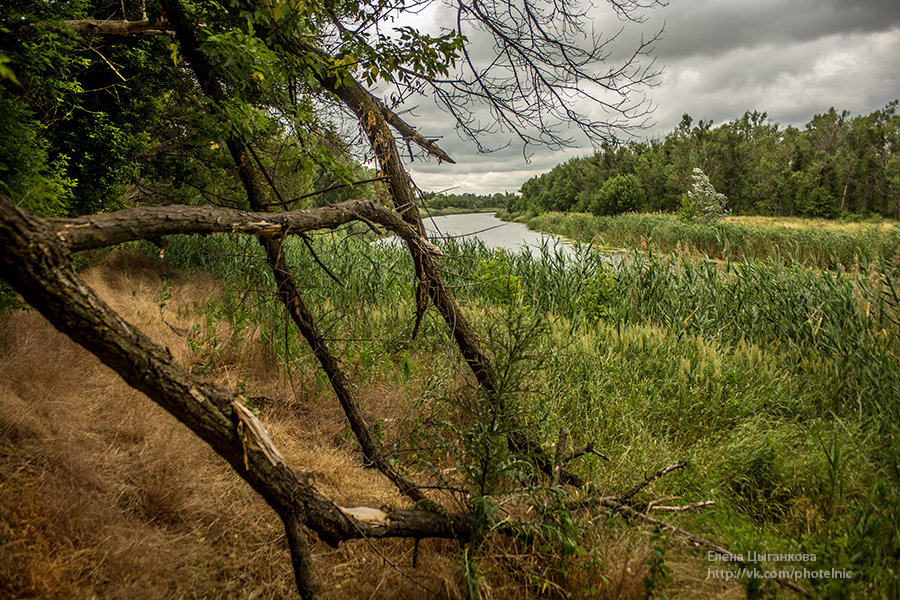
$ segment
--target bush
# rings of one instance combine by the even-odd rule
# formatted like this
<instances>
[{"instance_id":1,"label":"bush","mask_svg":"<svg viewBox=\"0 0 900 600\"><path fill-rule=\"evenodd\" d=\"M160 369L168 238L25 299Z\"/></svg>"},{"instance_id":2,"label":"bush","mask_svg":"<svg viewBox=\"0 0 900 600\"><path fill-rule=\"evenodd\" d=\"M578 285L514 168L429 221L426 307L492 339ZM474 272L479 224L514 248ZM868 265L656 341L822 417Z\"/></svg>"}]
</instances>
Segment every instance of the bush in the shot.
<instances>
[{"instance_id":1,"label":"bush","mask_svg":"<svg viewBox=\"0 0 900 600\"><path fill-rule=\"evenodd\" d=\"M616 294L616 281L615 276L609 269L601 268L585 280L578 301L580 307L585 317L590 321L606 317L608 309Z\"/></svg>"},{"instance_id":2,"label":"bush","mask_svg":"<svg viewBox=\"0 0 900 600\"><path fill-rule=\"evenodd\" d=\"M476 278L479 284L479 290L485 298L494 303L513 305L517 303L522 296L522 285L519 277L512 274L511 254L503 249L495 249L491 258L481 261L476 270Z\"/></svg>"},{"instance_id":3,"label":"bush","mask_svg":"<svg viewBox=\"0 0 900 600\"><path fill-rule=\"evenodd\" d=\"M597 195L591 203L589 209L595 215L612 215L635 210L643 203L644 193L640 183L633 174L619 175L605 181Z\"/></svg>"}]
</instances>

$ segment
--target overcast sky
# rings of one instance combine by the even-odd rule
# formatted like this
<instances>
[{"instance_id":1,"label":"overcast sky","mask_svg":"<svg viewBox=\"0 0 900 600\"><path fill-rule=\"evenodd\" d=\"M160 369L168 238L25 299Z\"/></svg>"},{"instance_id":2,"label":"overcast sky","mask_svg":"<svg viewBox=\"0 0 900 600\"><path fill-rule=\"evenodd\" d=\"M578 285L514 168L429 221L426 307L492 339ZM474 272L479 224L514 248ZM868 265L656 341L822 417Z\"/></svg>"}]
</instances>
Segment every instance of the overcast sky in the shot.
<instances>
[{"instance_id":1,"label":"overcast sky","mask_svg":"<svg viewBox=\"0 0 900 600\"><path fill-rule=\"evenodd\" d=\"M655 46L656 65L664 70L659 85L647 91L656 108L652 127L641 134L642 138L662 137L676 126L684 113L719 125L741 116L747 109L767 112L771 121L803 127L812 116L833 107L856 114L867 114L900 97L900 1L890 0L671 0L669 5L646 12L648 20L642 25L627 24L617 54L629 51L629 39L652 35L664 25L663 37ZM490 154L479 154L473 143L460 139L450 128L450 120L426 99L406 118L428 135L443 135L440 145L458 162L454 165L417 161L408 165L417 184L424 190L483 193L517 192L522 182L570 158L594 153L587 141L580 147L559 152L530 146L530 163L524 160L521 143ZM622 25L602 0L598 0L593 24L598 31L613 32ZM446 8L436 7L415 19L420 29L436 31L447 18ZM500 147L510 136L500 135L485 142Z\"/></svg>"}]
</instances>

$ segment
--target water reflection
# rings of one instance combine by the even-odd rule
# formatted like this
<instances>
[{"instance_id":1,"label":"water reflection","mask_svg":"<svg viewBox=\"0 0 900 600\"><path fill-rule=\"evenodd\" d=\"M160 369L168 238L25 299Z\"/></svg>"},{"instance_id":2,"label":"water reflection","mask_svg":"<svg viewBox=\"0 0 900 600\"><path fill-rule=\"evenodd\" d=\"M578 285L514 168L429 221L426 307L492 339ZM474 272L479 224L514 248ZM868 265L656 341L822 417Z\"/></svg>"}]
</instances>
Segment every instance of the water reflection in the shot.
<instances>
[{"instance_id":1,"label":"water reflection","mask_svg":"<svg viewBox=\"0 0 900 600\"><path fill-rule=\"evenodd\" d=\"M476 239L482 241L489 249L500 248L513 252L530 251L534 257L541 257L541 247L546 246L569 257L573 256L574 250L568 241L558 237L538 233L531 230L521 223L507 222L501 220L491 213L477 213L424 218L423 222L430 237L436 241L443 239L456 239L460 241L468 239Z\"/></svg>"}]
</instances>

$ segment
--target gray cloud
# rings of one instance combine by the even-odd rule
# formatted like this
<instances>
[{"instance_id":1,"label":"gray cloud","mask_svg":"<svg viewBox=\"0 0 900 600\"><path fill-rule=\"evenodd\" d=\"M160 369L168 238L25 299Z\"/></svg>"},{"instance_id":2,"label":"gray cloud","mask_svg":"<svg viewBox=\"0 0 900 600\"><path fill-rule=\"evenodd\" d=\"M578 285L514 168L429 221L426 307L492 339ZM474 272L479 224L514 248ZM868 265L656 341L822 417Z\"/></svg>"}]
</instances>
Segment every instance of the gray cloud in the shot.
<instances>
[{"instance_id":1,"label":"gray cloud","mask_svg":"<svg viewBox=\"0 0 900 600\"><path fill-rule=\"evenodd\" d=\"M831 106L864 115L900 96L900 6L896 0L759 0L752 2L730 0L672 1L669 6L648 13L650 17L643 25L628 24L613 48L612 62L627 56L640 36L650 37L665 23L663 38L655 45L656 64L665 70L659 85L647 91L657 108L653 116L655 123L642 137L662 137L676 126L684 113L720 124L741 116L747 110L765 111L776 122L801 126ZM474 144L452 133L452 120L427 98L417 99L418 109L407 118L427 135L443 135L440 143L457 161L457 165L416 162L408 165L418 184L424 189L437 190L453 186L460 192L490 193L517 190L523 181L575 156L590 154L592 150L583 139L580 147L558 152L530 147L530 164L523 159L521 143L500 132L484 141L490 146L512 145L492 154L477 155ZM593 14L596 30L613 34L622 24L602 2ZM416 24L433 31L448 23L445 9L436 9L420 17ZM472 52L487 53L491 47L479 39ZM583 105L582 110L593 114L597 108ZM478 116L491 119L485 111Z\"/></svg>"},{"instance_id":2,"label":"gray cloud","mask_svg":"<svg viewBox=\"0 0 900 600\"><path fill-rule=\"evenodd\" d=\"M769 44L796 43L844 33L867 33L881 31L900 21L900 3L889 0L868 0L848 2L840 0L795 0L789 3L782 0L758 0L754 2L739 2L723 0L709 0L702 2L675 2L653 14L650 24L655 24L665 20L666 31L658 49L662 56L672 59L691 56L704 57L742 47L755 47Z\"/></svg>"}]
</instances>

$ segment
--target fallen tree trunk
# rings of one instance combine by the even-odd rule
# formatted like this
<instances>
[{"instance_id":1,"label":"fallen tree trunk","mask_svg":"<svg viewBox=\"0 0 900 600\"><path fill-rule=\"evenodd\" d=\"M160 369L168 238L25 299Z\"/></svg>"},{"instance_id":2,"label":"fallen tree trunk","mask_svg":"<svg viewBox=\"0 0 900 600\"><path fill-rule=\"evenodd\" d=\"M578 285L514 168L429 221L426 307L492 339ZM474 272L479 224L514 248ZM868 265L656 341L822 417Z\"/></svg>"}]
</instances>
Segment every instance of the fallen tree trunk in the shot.
<instances>
[{"instance_id":1,"label":"fallen tree trunk","mask_svg":"<svg viewBox=\"0 0 900 600\"><path fill-rule=\"evenodd\" d=\"M289 468L256 419L245 406L243 398L220 385L205 381L182 368L166 349L153 343L98 298L72 269L69 254L58 234L59 229L22 211L4 196L0 196L0 238L4 251L0 257L0 275L52 324L115 371L130 385L158 403L207 443L281 515L288 525L298 520L333 546L347 539L393 537L466 539L471 528L468 516L414 510L394 510L375 520L359 520L318 492L307 482L304 473Z\"/></svg>"},{"instance_id":2,"label":"fallen tree trunk","mask_svg":"<svg viewBox=\"0 0 900 600\"><path fill-rule=\"evenodd\" d=\"M68 250L76 251L113 246L130 241L163 237L167 235L190 234L238 233L260 236L282 236L322 229L333 229L354 221L369 222L382 226L407 242L421 247L424 252L438 254L440 250L420 235L394 211L367 200L350 200L322 207L284 212L254 212L210 206L173 205L135 208L110 213L63 219L43 219L44 223Z\"/></svg>"}]
</instances>

